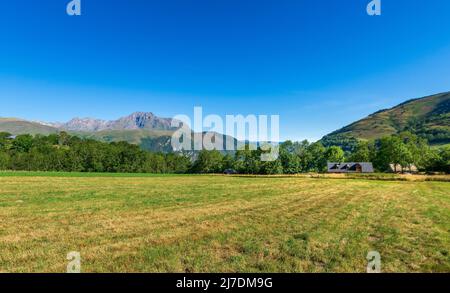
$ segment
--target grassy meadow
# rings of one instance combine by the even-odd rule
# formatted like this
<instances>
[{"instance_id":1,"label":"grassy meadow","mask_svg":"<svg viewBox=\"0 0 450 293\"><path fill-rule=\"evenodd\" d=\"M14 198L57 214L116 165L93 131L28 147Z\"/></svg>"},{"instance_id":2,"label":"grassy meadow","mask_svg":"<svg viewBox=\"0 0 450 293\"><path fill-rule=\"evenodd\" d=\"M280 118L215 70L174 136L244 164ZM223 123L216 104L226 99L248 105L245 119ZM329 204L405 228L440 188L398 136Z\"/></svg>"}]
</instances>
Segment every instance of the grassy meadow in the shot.
<instances>
[{"instance_id":1,"label":"grassy meadow","mask_svg":"<svg viewBox=\"0 0 450 293\"><path fill-rule=\"evenodd\" d=\"M0 272L65 272L67 264L66 256L69 251L80 251L82 272L366 272L366 254L374 250L380 252L383 272L450 272L450 182L287 177L261 177L173 175L49 173L0 173Z\"/></svg>"}]
</instances>

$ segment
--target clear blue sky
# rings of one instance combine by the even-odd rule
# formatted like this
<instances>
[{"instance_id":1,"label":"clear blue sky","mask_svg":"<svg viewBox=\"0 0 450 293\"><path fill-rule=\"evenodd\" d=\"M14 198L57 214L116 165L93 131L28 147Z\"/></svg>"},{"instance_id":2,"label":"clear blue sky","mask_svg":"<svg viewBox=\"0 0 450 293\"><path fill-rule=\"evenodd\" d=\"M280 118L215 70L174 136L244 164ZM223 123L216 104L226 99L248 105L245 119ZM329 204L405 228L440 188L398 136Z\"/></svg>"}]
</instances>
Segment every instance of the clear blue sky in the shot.
<instances>
[{"instance_id":1,"label":"clear blue sky","mask_svg":"<svg viewBox=\"0 0 450 293\"><path fill-rule=\"evenodd\" d=\"M64 9L69 0L44 0L20 1L0 0L0 116L52 121L65 121L75 116L111 119L123 116L135 111L151 111L160 116L171 117L177 114L192 114L194 106L203 106L205 114L280 114L281 139L315 139L382 108L393 106L407 99L450 90L450 0L382 0L382 17L369 17L366 13L367 0L102 0L82 0L82 17L68 17Z\"/></svg>"}]
</instances>

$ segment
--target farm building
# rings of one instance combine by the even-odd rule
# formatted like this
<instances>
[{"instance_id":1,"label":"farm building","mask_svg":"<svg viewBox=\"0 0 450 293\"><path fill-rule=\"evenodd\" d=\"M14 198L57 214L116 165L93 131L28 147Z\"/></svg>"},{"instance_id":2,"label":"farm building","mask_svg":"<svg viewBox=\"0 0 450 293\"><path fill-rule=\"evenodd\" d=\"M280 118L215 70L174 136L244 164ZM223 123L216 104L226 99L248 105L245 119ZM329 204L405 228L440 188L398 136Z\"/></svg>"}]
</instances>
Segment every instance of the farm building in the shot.
<instances>
[{"instance_id":1,"label":"farm building","mask_svg":"<svg viewBox=\"0 0 450 293\"><path fill-rule=\"evenodd\" d=\"M328 173L372 173L374 172L373 163L363 162L340 163L332 163L332 162L327 164Z\"/></svg>"}]
</instances>

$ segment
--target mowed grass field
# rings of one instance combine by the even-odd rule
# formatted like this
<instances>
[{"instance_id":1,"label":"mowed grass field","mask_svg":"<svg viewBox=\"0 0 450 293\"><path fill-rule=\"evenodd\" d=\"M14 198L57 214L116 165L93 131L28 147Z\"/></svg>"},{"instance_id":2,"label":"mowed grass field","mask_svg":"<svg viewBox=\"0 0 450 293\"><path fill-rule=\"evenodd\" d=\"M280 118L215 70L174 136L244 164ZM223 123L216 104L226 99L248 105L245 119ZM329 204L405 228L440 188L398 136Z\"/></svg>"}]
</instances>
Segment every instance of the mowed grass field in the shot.
<instances>
[{"instance_id":1,"label":"mowed grass field","mask_svg":"<svg viewBox=\"0 0 450 293\"><path fill-rule=\"evenodd\" d=\"M66 255L71 251L81 252L81 272L365 272L367 265L366 255L370 251L380 251L383 272L450 272L450 182L416 182L288 177L243 177L172 175L168 176L123 175L100 175L19 173L0 173L0 272L65 272L67 264Z\"/></svg>"}]
</instances>

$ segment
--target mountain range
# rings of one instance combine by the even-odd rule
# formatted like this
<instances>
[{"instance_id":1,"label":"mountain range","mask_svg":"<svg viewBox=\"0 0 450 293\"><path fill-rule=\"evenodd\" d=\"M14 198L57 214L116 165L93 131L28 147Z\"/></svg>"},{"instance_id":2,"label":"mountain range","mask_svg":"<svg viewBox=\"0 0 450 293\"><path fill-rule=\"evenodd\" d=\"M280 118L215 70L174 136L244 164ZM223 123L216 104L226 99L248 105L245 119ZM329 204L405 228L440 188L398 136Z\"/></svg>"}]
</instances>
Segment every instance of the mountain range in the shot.
<instances>
[{"instance_id":1,"label":"mountain range","mask_svg":"<svg viewBox=\"0 0 450 293\"><path fill-rule=\"evenodd\" d=\"M75 118L65 123L48 123L46 124L59 129L63 129L67 131L96 132L110 130L154 130L173 131L178 128L171 127L172 119L168 118L161 118L156 116L150 112L135 112L128 116L111 121L91 118Z\"/></svg>"},{"instance_id":2,"label":"mountain range","mask_svg":"<svg viewBox=\"0 0 450 293\"><path fill-rule=\"evenodd\" d=\"M145 149L153 151L162 151L166 152L171 150L170 137L177 128L171 127L172 119L168 118L161 118L149 112L135 112L128 116L111 121L91 118L75 118L65 123L53 122L30 121L14 118L0 118L0 132L7 132L14 135L27 134L41 134L46 135L63 131L85 138L95 139L108 142L119 141L126 141L131 143L140 145Z\"/></svg>"},{"instance_id":3,"label":"mountain range","mask_svg":"<svg viewBox=\"0 0 450 293\"><path fill-rule=\"evenodd\" d=\"M0 118L0 132L6 132L13 135L30 134L34 135L37 134L47 135L64 131L76 136L108 142L114 142L125 141L134 144L140 145L143 149L156 152L169 152L173 151L171 143L172 134L179 128L172 126L173 119L159 117L150 112L136 112L116 120L104 120L92 118L74 118L65 123L55 122L29 121L15 118ZM227 141L236 144L237 140L232 137L224 135L219 135L217 142L225 146ZM193 139L194 132L190 131Z\"/></svg>"},{"instance_id":4,"label":"mountain range","mask_svg":"<svg viewBox=\"0 0 450 293\"><path fill-rule=\"evenodd\" d=\"M450 92L447 92L417 99L410 100L392 108L379 111L323 137L321 141L325 146L338 145L347 150L351 149L358 140L367 140L380 138L384 136L395 134L406 130L425 138L433 145L450 144ZM172 119L159 117L149 112L135 112L128 116L111 121L91 118L76 118L64 123L58 123L31 121L14 118L0 118L0 132L7 132L14 135L27 134L41 134L46 135L66 131L73 135L110 142L117 141L125 141L139 145L146 150L167 152L171 151L170 137L177 128L172 127Z\"/></svg>"}]
</instances>

